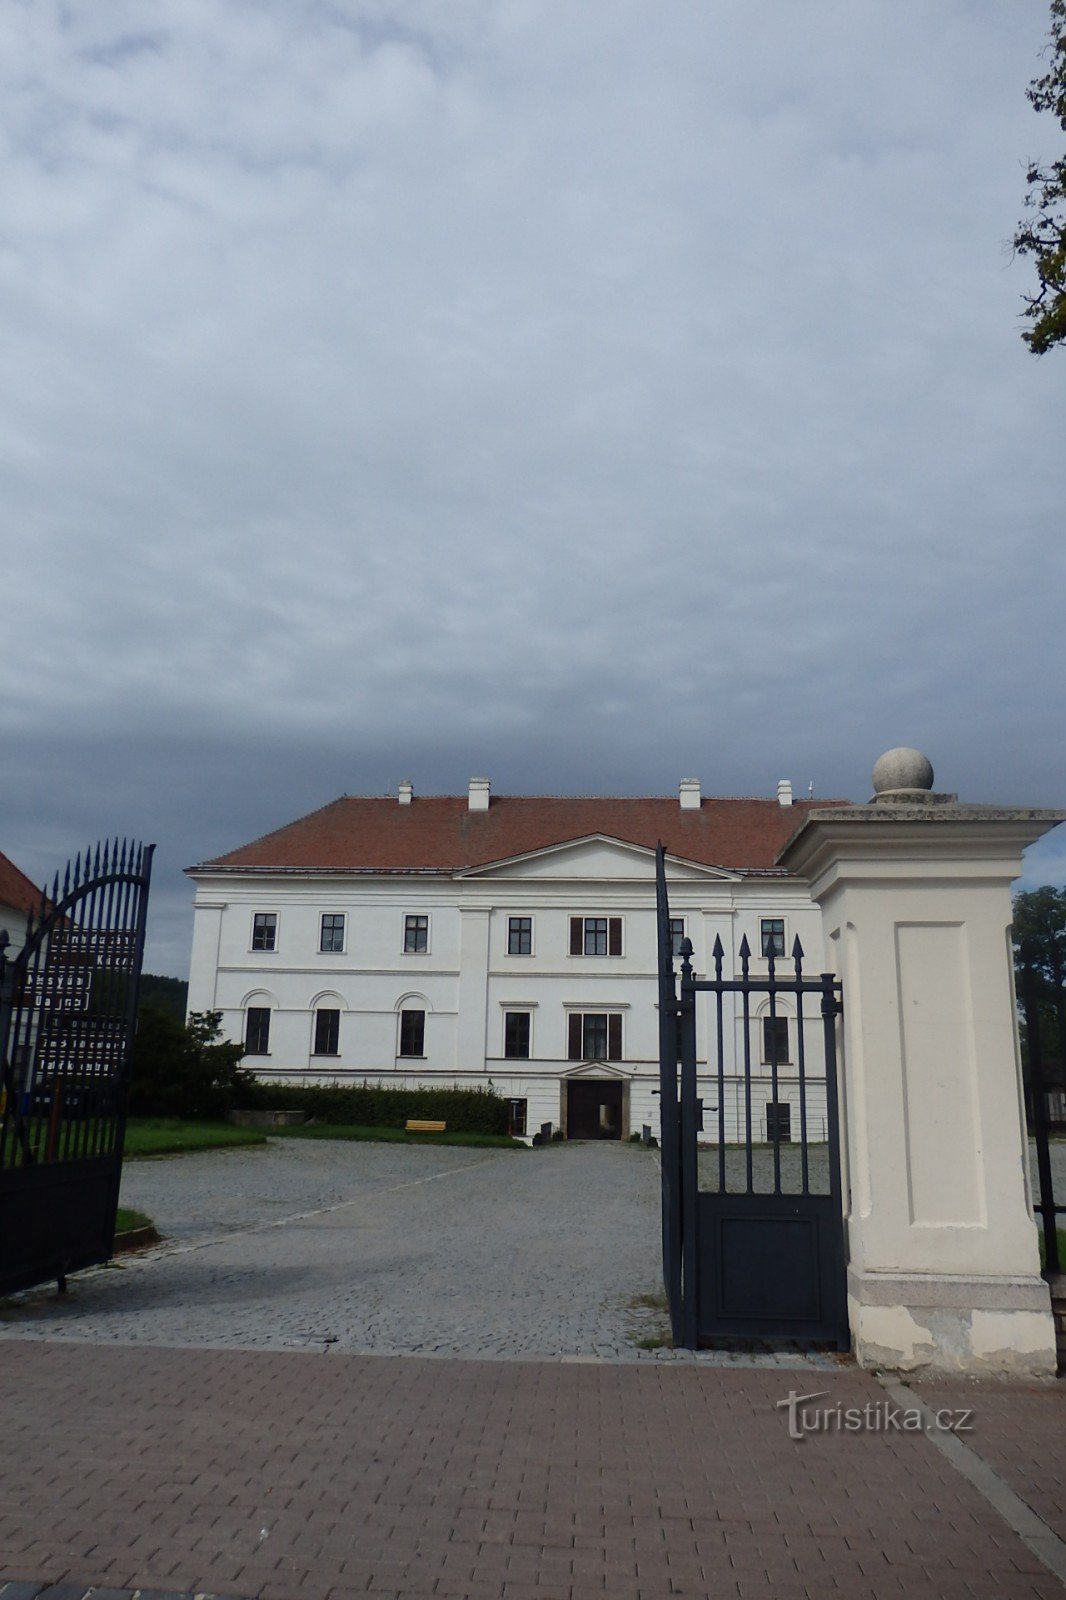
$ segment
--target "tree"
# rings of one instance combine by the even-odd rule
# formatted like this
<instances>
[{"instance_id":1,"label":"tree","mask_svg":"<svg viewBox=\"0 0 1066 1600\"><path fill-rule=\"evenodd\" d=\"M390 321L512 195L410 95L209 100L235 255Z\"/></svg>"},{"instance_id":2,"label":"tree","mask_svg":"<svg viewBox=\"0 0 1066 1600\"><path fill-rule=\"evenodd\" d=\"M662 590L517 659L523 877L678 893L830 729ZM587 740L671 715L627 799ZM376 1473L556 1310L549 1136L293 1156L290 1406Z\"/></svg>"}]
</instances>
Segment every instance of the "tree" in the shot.
<instances>
[{"instance_id":1,"label":"tree","mask_svg":"<svg viewBox=\"0 0 1066 1600\"><path fill-rule=\"evenodd\" d=\"M222 1041L220 1012L193 1013L184 1025L166 1009L150 1004L141 1006L132 1056L132 1077L129 1100L130 1114L217 1119L233 1108L252 1081L251 1074L239 1068L244 1046Z\"/></svg>"},{"instance_id":2,"label":"tree","mask_svg":"<svg viewBox=\"0 0 1066 1600\"><path fill-rule=\"evenodd\" d=\"M184 980L142 972L139 984L139 999L141 1007L152 1006L169 1012L181 1022L185 1019L188 985Z\"/></svg>"},{"instance_id":3,"label":"tree","mask_svg":"<svg viewBox=\"0 0 1066 1600\"><path fill-rule=\"evenodd\" d=\"M1024 316L1030 324L1022 336L1034 354L1042 354L1053 346L1066 342L1066 156L1047 164L1031 162L1027 171L1028 194L1024 203L1028 212L1013 238L1014 253L1034 258L1039 286L1037 293L1026 296ZM1026 95L1036 111L1053 113L1066 133L1066 0L1051 0L1050 71L1031 83Z\"/></svg>"},{"instance_id":4,"label":"tree","mask_svg":"<svg viewBox=\"0 0 1066 1600\"><path fill-rule=\"evenodd\" d=\"M1039 1028L1040 1055L1045 1083L1049 1085L1066 1083L1066 889L1046 888L1017 894L1014 904L1013 934L1019 994L1026 1020L1022 1045L1027 1059L1030 1054L1029 1025Z\"/></svg>"}]
</instances>

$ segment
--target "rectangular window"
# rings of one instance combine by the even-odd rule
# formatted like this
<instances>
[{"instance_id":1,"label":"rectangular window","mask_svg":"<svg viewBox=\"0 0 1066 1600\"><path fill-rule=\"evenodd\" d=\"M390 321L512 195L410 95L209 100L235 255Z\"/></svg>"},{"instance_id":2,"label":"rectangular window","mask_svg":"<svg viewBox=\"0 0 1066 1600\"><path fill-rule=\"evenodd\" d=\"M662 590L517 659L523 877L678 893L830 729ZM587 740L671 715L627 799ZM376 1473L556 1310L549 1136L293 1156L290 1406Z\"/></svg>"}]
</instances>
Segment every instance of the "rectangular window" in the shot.
<instances>
[{"instance_id":1,"label":"rectangular window","mask_svg":"<svg viewBox=\"0 0 1066 1600\"><path fill-rule=\"evenodd\" d=\"M766 1106L766 1138L768 1142L791 1143L791 1108L789 1103L778 1103L768 1102Z\"/></svg>"},{"instance_id":2,"label":"rectangular window","mask_svg":"<svg viewBox=\"0 0 1066 1600\"><path fill-rule=\"evenodd\" d=\"M313 1054L318 1055L337 1055L339 1047L339 1026L340 1010L321 1008L315 1011L315 1025Z\"/></svg>"},{"instance_id":3,"label":"rectangular window","mask_svg":"<svg viewBox=\"0 0 1066 1600\"><path fill-rule=\"evenodd\" d=\"M404 936L404 953L424 953L428 951L428 928L429 920L428 915L407 915L405 919Z\"/></svg>"},{"instance_id":4,"label":"rectangular window","mask_svg":"<svg viewBox=\"0 0 1066 1600\"><path fill-rule=\"evenodd\" d=\"M578 917L570 917L570 955L575 956L622 956L622 917Z\"/></svg>"},{"instance_id":5,"label":"rectangular window","mask_svg":"<svg viewBox=\"0 0 1066 1600\"><path fill-rule=\"evenodd\" d=\"M399 1051L400 1057L424 1057L425 1027L425 1012L421 1010L403 1010L401 1013Z\"/></svg>"},{"instance_id":6,"label":"rectangular window","mask_svg":"<svg viewBox=\"0 0 1066 1600\"><path fill-rule=\"evenodd\" d=\"M527 1011L506 1011L504 1021L505 1029L504 1052L506 1058L525 1059L530 1058L531 1026L531 1014Z\"/></svg>"},{"instance_id":7,"label":"rectangular window","mask_svg":"<svg viewBox=\"0 0 1066 1600\"><path fill-rule=\"evenodd\" d=\"M320 952L343 952L345 939L345 914L322 914L320 921Z\"/></svg>"},{"instance_id":8,"label":"rectangular window","mask_svg":"<svg viewBox=\"0 0 1066 1600\"><path fill-rule=\"evenodd\" d=\"M253 917L252 944L252 949L259 951L274 951L276 947L277 923L277 915L273 913L255 913Z\"/></svg>"},{"instance_id":9,"label":"rectangular window","mask_svg":"<svg viewBox=\"0 0 1066 1600\"><path fill-rule=\"evenodd\" d=\"M584 1013L570 1012L568 1019L568 1060L605 1061L622 1060L622 1018L620 1013L596 1012Z\"/></svg>"},{"instance_id":10,"label":"rectangular window","mask_svg":"<svg viewBox=\"0 0 1066 1600\"><path fill-rule=\"evenodd\" d=\"M764 958L772 952L776 959L785 956L785 926L783 918L762 918L760 925L760 943L761 953Z\"/></svg>"},{"instance_id":11,"label":"rectangular window","mask_svg":"<svg viewBox=\"0 0 1066 1600\"><path fill-rule=\"evenodd\" d=\"M532 934L533 918L526 916L511 916L508 920L508 942L507 949L509 955L530 955L532 951Z\"/></svg>"},{"instance_id":12,"label":"rectangular window","mask_svg":"<svg viewBox=\"0 0 1066 1600\"><path fill-rule=\"evenodd\" d=\"M680 946L685 936L685 918L670 918L669 927L673 957L680 956Z\"/></svg>"},{"instance_id":13,"label":"rectangular window","mask_svg":"<svg viewBox=\"0 0 1066 1600\"><path fill-rule=\"evenodd\" d=\"M779 1065L790 1061L788 1019L784 1017L763 1017L763 1053L762 1058L764 1063L775 1063Z\"/></svg>"},{"instance_id":14,"label":"rectangular window","mask_svg":"<svg viewBox=\"0 0 1066 1600\"><path fill-rule=\"evenodd\" d=\"M509 1134L513 1137L525 1136L527 1124L527 1100L523 1098L512 1098L509 1102Z\"/></svg>"},{"instance_id":15,"label":"rectangular window","mask_svg":"<svg viewBox=\"0 0 1066 1600\"><path fill-rule=\"evenodd\" d=\"M270 1017L270 1009L266 1007L249 1007L246 1013L245 1044L246 1055L265 1055L269 1053Z\"/></svg>"}]
</instances>

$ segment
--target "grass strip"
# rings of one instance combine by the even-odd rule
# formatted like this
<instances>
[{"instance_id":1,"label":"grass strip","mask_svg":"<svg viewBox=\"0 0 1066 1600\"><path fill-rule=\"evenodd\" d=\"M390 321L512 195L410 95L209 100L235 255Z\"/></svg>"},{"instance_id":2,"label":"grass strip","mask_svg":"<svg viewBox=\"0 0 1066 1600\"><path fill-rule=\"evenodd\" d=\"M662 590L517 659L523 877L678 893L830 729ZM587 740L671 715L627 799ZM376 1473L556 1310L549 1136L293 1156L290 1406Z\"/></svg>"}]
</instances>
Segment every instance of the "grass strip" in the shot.
<instances>
[{"instance_id":1,"label":"grass strip","mask_svg":"<svg viewBox=\"0 0 1066 1600\"><path fill-rule=\"evenodd\" d=\"M116 1235L154 1226L152 1219L142 1212L132 1208L118 1207L116 1221Z\"/></svg>"},{"instance_id":2,"label":"grass strip","mask_svg":"<svg viewBox=\"0 0 1066 1600\"><path fill-rule=\"evenodd\" d=\"M262 1130L238 1128L227 1123L182 1121L174 1118L132 1118L127 1121L124 1154L127 1159L197 1152L210 1149L252 1145L265 1145L266 1139Z\"/></svg>"},{"instance_id":3,"label":"grass strip","mask_svg":"<svg viewBox=\"0 0 1066 1600\"><path fill-rule=\"evenodd\" d=\"M270 1138L287 1139L336 1140L462 1146L523 1150L528 1147L521 1141L502 1135L458 1131L450 1133L409 1133L402 1128L348 1124L316 1124L270 1129Z\"/></svg>"}]
</instances>

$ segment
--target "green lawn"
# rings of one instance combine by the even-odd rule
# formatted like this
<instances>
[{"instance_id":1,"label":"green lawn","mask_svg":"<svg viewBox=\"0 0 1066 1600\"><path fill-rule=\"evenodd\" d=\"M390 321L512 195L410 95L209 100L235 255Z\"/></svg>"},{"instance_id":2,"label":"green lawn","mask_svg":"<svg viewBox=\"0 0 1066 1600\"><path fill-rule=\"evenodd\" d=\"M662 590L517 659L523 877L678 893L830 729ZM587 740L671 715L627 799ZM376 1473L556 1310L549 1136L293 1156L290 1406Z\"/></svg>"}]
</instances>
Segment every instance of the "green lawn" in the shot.
<instances>
[{"instance_id":1,"label":"green lawn","mask_svg":"<svg viewBox=\"0 0 1066 1600\"><path fill-rule=\"evenodd\" d=\"M516 1149L527 1149L523 1143L508 1136L472 1132L408 1133L402 1128L340 1124L318 1124L311 1126L301 1126L271 1129L271 1138L301 1138L306 1139L389 1142Z\"/></svg>"},{"instance_id":2,"label":"green lawn","mask_svg":"<svg viewBox=\"0 0 1066 1600\"><path fill-rule=\"evenodd\" d=\"M127 1123L124 1152L127 1159L185 1153L229 1146L266 1145L262 1130L238 1128L226 1123L183 1121L171 1118L130 1118Z\"/></svg>"},{"instance_id":3,"label":"green lawn","mask_svg":"<svg viewBox=\"0 0 1066 1600\"><path fill-rule=\"evenodd\" d=\"M145 1214L132 1208L118 1207L116 1221L116 1235L148 1227L154 1227L152 1219Z\"/></svg>"},{"instance_id":4,"label":"green lawn","mask_svg":"<svg viewBox=\"0 0 1066 1600\"><path fill-rule=\"evenodd\" d=\"M475 1133L409 1134L399 1127L321 1124L264 1130L239 1128L222 1122L189 1122L167 1118L130 1118L126 1128L125 1156L129 1159L187 1153L218 1148L267 1144L267 1138L294 1138L468 1146L513 1149L526 1149L525 1145L506 1136Z\"/></svg>"}]
</instances>

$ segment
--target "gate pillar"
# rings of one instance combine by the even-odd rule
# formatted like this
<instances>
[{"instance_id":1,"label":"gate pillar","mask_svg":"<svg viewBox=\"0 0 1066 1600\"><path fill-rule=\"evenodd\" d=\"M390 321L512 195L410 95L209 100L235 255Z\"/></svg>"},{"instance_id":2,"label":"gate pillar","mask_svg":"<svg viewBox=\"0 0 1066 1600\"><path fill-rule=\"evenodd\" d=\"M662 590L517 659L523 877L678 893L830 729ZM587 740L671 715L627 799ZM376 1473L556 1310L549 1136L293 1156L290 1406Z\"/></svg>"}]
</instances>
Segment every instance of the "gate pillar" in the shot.
<instances>
[{"instance_id":1,"label":"gate pillar","mask_svg":"<svg viewBox=\"0 0 1066 1600\"><path fill-rule=\"evenodd\" d=\"M1057 811L958 804L956 796L931 793L932 768L916 751L893 751L877 763L870 805L812 810L782 852L778 864L805 878L822 913L828 964L843 981L841 1088L843 1187L848 1253L849 1320L857 1359L864 1366L1043 1375L1055 1372L1055 1334L1033 1218L1013 979L1010 884L1021 873L1021 851L1064 818Z\"/></svg>"}]
</instances>

